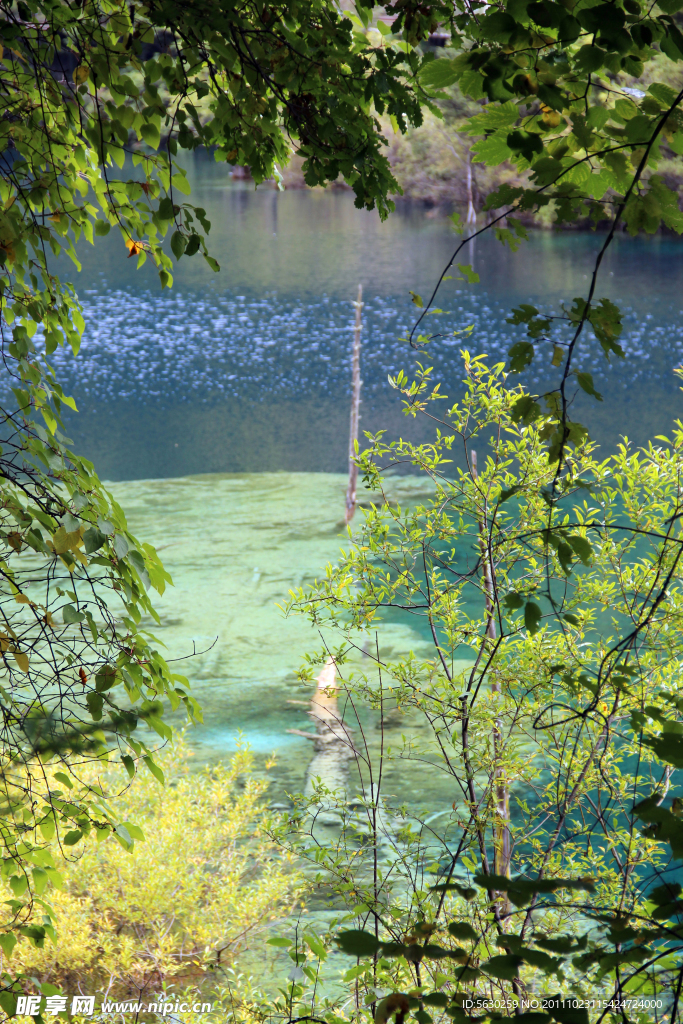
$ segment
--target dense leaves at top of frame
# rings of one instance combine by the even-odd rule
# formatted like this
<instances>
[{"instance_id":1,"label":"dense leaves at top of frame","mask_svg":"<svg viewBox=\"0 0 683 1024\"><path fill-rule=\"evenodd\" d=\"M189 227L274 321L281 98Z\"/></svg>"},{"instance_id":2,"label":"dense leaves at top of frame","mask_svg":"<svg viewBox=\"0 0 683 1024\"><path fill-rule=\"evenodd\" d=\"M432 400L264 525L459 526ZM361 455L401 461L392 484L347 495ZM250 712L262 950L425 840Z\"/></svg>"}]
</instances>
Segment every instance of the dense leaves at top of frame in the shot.
<instances>
[{"instance_id":1,"label":"dense leaves at top of frame","mask_svg":"<svg viewBox=\"0 0 683 1024\"><path fill-rule=\"evenodd\" d=\"M40 182L32 181L35 202L65 216L64 228L75 211L64 207L69 189L61 193L50 171L66 172L75 184L88 174L88 163L121 165L132 144L146 144L153 153L162 147L170 159L181 148L210 147L219 159L249 166L256 182L273 175L277 163L288 160L291 143L303 157L307 184L323 184L343 175L355 189L358 205L389 211L388 194L397 187L384 154L376 114L388 113L402 127L421 121L420 101L411 80L420 65L420 55L401 39L372 50L351 19L340 15L328 2L241 3L165 2L92 2L75 9L66 3L29 1L16 7L0 3L0 41L3 47L2 133L5 145L18 149L41 135L45 161ZM121 185L95 190L106 214L132 215L131 230L153 223L160 231L173 220L184 244L177 242L174 253L195 252L202 244L201 217L182 217L174 193L187 194L181 175L174 184L167 173L153 186L128 190ZM54 150L61 145L76 146L75 152ZM40 119L28 112L41 110Z\"/></svg>"},{"instance_id":2,"label":"dense leaves at top of frame","mask_svg":"<svg viewBox=\"0 0 683 1024\"><path fill-rule=\"evenodd\" d=\"M678 85L683 51L683 36L677 20L682 3L672 0L653 5L634 0L536 0L511 0L495 4L456 2L447 17L441 4L421 8L424 18L430 10L452 34L443 55L424 62L417 76L427 98L437 102L455 82L468 97L481 101L482 111L468 118L461 130L473 139L473 160L491 166L512 162L523 177L523 184L503 184L486 198L484 208L494 216L494 229L500 241L516 250L526 234L523 225L509 213L536 211L550 205L555 223L608 224L610 232L603 246L608 246L615 231L623 228L633 235L665 228L681 234L683 219L678 197L660 166L663 160L683 155L683 93ZM596 259L589 296L575 298L571 307L549 316L526 305L515 311L510 323L527 323L529 340L515 342L510 351L509 370L522 373L546 348L550 365L558 369L559 387L542 397L557 421L549 458L561 464L568 444L580 443L587 431L569 418L570 385L601 401L590 375L576 366L575 343L586 327L592 329L606 359L621 358L621 313L613 303L596 295L600 258ZM518 410L518 421L528 423L541 414L541 403L527 395ZM566 325L567 337L550 336L552 326ZM415 346L429 340L414 329L409 338Z\"/></svg>"},{"instance_id":3,"label":"dense leaves at top of frame","mask_svg":"<svg viewBox=\"0 0 683 1024\"><path fill-rule=\"evenodd\" d=\"M513 0L506 4L475 5L454 15L452 41L462 52L426 63L420 73L421 84L432 97L455 82L471 97L488 101L481 114L470 118L464 130L471 136L484 136L474 144L475 160L494 166L508 160L530 171L531 189L505 185L487 199L488 210L513 203L523 210L555 200L558 221L575 219L583 203L592 204L597 218L604 215L599 203L607 194L626 195L639 168L656 168L663 142L676 153L683 152L683 123L679 112L680 96L666 81L652 83L645 89L627 85L642 76L645 66L663 54L673 62L683 61L683 37L672 15L682 5L665 3L655 7L634 1L598 3L586 0L562 2ZM630 194L624 217L630 231L655 231L661 222L680 232L683 222L675 195L656 177L642 195L637 189Z\"/></svg>"}]
</instances>

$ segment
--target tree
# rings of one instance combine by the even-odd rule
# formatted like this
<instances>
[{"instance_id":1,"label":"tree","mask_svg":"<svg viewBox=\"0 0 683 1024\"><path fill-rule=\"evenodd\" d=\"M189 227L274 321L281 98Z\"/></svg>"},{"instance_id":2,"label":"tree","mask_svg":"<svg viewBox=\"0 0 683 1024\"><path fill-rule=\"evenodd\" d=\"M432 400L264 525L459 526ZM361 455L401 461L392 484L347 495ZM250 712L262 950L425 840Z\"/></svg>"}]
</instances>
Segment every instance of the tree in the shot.
<instances>
[{"instance_id":1,"label":"tree","mask_svg":"<svg viewBox=\"0 0 683 1024\"><path fill-rule=\"evenodd\" d=\"M593 1011L630 997L635 1009L670 1005L680 984L683 935L673 857L683 856L678 793L672 767L680 762L681 701L677 680L683 647L680 629L683 575L680 532L683 431L679 424L670 442L637 453L626 445L604 460L588 439L567 452L559 485L549 437L550 414L529 426L516 424L513 411L525 392L508 384L502 363L492 368L464 351L465 395L440 417L435 441L420 445L374 437L358 463L378 501L368 511L356 543L313 589L295 594L291 606L307 613L322 635L341 634L335 657L340 667L372 637L370 670L354 665L344 679L351 706L420 717L429 729L421 741L361 745L367 811L351 816L342 800L340 844L326 853L304 817L299 823L301 851L323 871L317 881L343 895L360 927L337 934L342 951L369 961L351 975L370 1004L387 987L404 995L417 1020L425 1024L432 1007L462 1021L483 1010L544 1009L544 1020L564 1021L572 1005L534 1006L543 996L580 1000ZM450 778L454 805L424 819L397 803L388 809L380 785L395 761L406 779L424 761ZM381 655L383 616L414 616L433 639L432 655L418 658L409 650L391 662ZM407 464L433 481L433 495L404 509L393 502L383 474ZM400 380L410 410L415 408L415 386Z\"/></svg>"},{"instance_id":2,"label":"tree","mask_svg":"<svg viewBox=\"0 0 683 1024\"><path fill-rule=\"evenodd\" d=\"M500 186L484 207L497 213L490 228L516 251L527 233L514 213L551 206L557 224L603 224L587 295L575 297L570 308L545 312L525 303L511 312L510 324L526 326L527 338L511 344L507 366L489 367L465 353L465 397L440 415L433 411L440 394L422 353L415 372L394 377L408 415L430 415L435 439L422 447L371 436L358 464L379 495L350 551L312 589L294 594L291 607L340 633L341 647L331 649L339 665L377 629L375 671L347 676L351 707L368 706L383 714L388 703L421 712L431 732L422 749L400 749L408 773L411 757L430 760L452 776L454 803L441 822L415 820L393 830L394 857L381 858L378 821L389 820L375 781L366 790L366 820L360 823L341 805L339 846L327 854L303 834L302 851L321 867L318 881L346 900L355 927L336 934L337 945L360 962L349 973L359 1019L367 1005L379 1023L411 1013L423 1024L436 1012L460 1021L513 1015L531 1007L530 1022L642 1019L653 1008L672 1021L679 1016L683 976L680 885L681 799L675 770L681 766L680 514L681 428L638 453L625 446L603 460L570 410L580 391L600 402L591 374L579 362L579 341L591 331L606 359L622 357L620 309L598 293L601 262L617 231L683 230L678 196L657 168L665 157L683 152L679 61L683 59L679 0L646 6L637 0L456 3L420 5L420 16L449 26L452 47L421 66L418 80L433 103L454 83L482 107L465 125L478 160L492 166L513 162L528 184ZM387 612L422 617L433 641L433 657L419 662L408 652L391 664L380 657L382 618ZM383 470L401 465L426 474L435 482L432 499L399 509L384 489ZM420 316L406 341L421 353L428 349L427 317L442 279L457 262L462 242L427 301L415 295ZM515 377L544 356L555 382L541 395L514 386ZM315 945L301 941L291 953L304 967L291 999L309 1000L306 978L317 978ZM360 768L374 780L383 778L389 753L364 747ZM528 1003L557 992L593 1003ZM393 31L402 31L409 8L395 3ZM315 1011L334 1019L339 1006L322 1004ZM455 666L466 650L472 663L465 672Z\"/></svg>"},{"instance_id":3,"label":"tree","mask_svg":"<svg viewBox=\"0 0 683 1024\"><path fill-rule=\"evenodd\" d=\"M156 650L146 621L156 618L147 589L162 592L169 579L151 546L138 543L128 530L124 513L99 481L94 467L71 449L60 418L63 405L76 409L75 400L64 394L49 360L59 345L69 345L76 355L84 325L74 288L54 274L55 258L68 255L78 269L77 245L117 228L122 234L121 255L156 262L162 288L172 285L172 259L162 246L167 235L175 260L200 253L214 270L219 270L205 243L209 225L203 210L183 200L189 191L185 175L174 159L179 149L212 148L219 159L248 164L257 182L275 173L294 145L305 158L306 179L312 185L345 176L355 190L357 203L387 214L393 185L376 116L385 111L404 127L421 119L415 75L421 59L406 42L370 52L363 36L329 2L231 3L101 0L75 5L63 0L0 1L0 341L7 382L2 409L0 601L2 811L3 873L13 889L12 918L0 934L0 947L9 956L18 931L40 946L52 929L49 907L41 895L58 878L52 847L71 849L90 831L132 849L135 835L118 821L115 807L89 786L79 767L90 759L119 756L131 778L140 763L162 779L152 745L134 730L144 723L163 741L171 735L163 710L184 705L192 719L200 714L183 677L176 675ZM13 1013L12 978L3 973L0 1004Z\"/></svg>"}]
</instances>

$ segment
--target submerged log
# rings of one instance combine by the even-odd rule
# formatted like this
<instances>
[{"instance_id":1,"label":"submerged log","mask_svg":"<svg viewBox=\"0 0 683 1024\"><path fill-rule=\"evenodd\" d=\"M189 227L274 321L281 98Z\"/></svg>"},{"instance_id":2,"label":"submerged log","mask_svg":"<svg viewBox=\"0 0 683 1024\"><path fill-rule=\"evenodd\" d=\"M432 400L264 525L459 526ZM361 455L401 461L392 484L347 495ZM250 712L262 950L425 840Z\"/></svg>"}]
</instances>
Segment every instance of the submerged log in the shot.
<instances>
[{"instance_id":1,"label":"submerged log","mask_svg":"<svg viewBox=\"0 0 683 1024\"><path fill-rule=\"evenodd\" d=\"M320 783L332 793L339 791L342 801L346 796L349 772L348 762L356 756L351 730L343 721L339 710L338 701L339 688L336 682L336 668L334 660L330 658L318 677L317 684L308 712L316 731L312 733L297 729L288 729L288 733L306 738L314 743L314 755L308 767L304 794L311 797Z\"/></svg>"},{"instance_id":2,"label":"submerged log","mask_svg":"<svg viewBox=\"0 0 683 1024\"><path fill-rule=\"evenodd\" d=\"M307 769L304 796L313 799L321 785L327 792L312 803L311 812L317 824L324 826L340 824L343 820L347 829L347 839L351 845L363 844L368 852L373 846L382 861L395 861L401 854L401 844L395 836L401 825L387 809L382 798L374 785L362 785L358 795L349 794L349 762L357 758L358 754L354 744L352 731L344 722L339 707L339 687L336 680L336 665L331 657L318 677L316 687L309 706L306 702L293 700L288 703L309 708L307 712L315 728L315 733L297 729L288 729L288 733L310 740L314 745L313 757Z\"/></svg>"}]
</instances>

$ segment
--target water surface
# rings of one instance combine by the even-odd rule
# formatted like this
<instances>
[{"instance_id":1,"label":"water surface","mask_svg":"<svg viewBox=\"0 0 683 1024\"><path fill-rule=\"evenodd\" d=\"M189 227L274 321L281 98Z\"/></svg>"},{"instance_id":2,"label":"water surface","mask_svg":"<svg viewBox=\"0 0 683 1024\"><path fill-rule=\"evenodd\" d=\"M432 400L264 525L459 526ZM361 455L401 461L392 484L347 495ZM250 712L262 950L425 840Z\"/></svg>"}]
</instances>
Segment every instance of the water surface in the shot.
<instances>
[{"instance_id":1,"label":"water surface","mask_svg":"<svg viewBox=\"0 0 683 1024\"><path fill-rule=\"evenodd\" d=\"M223 270L216 275L197 257L179 262L174 288L162 292L152 268L137 270L116 233L81 249L85 268L77 281L88 327L77 359L60 351L55 357L64 387L76 397L80 411L67 424L79 450L94 459L101 475L112 481L137 534L157 545L177 584L158 602L162 617L161 639L189 677L205 708L206 725L192 736L203 758L222 756L242 728L261 758L277 749L279 792L301 787L310 750L289 728L307 728L306 718L288 700L306 697L293 676L304 652L320 645L320 639L302 620L284 620L276 607L290 589L313 579L346 541L342 528L349 404L349 363L354 300L358 283L364 284L362 428L427 438L428 427L407 423L386 376L414 366L415 356L403 339L415 318L409 290L427 295L457 241L445 220L427 216L423 208L403 207L383 225L374 213L356 210L348 192L285 192L232 184L224 166L200 160L190 167L194 203L204 206L213 225L210 245ZM610 297L625 309L624 362L614 367L596 354L597 342L583 347L579 366L593 371L603 403L579 402L579 411L607 452L625 432L638 443L668 430L681 412L680 392L672 371L683 359L683 242L660 236L646 239L617 238L606 260L597 295ZM468 246L460 259L473 264L481 283L469 286L457 272L438 298L442 313L429 318L429 362L452 398L461 392L461 345L501 361L520 330L505 323L511 307L527 301L555 311L587 290L589 272L602 238L593 234L535 232L516 255L489 237ZM383 654L424 650L425 639L408 624L391 623L383 632ZM406 798L439 793L439 779L425 767L411 779ZM547 377L549 359L528 376L529 383Z\"/></svg>"},{"instance_id":2,"label":"water surface","mask_svg":"<svg viewBox=\"0 0 683 1024\"><path fill-rule=\"evenodd\" d=\"M374 213L354 209L352 195L342 191L278 191L230 182L226 168L204 159L191 164L192 201L205 207L213 226L209 245L223 268L215 275L198 256L179 262L173 289L162 291L151 266L137 271L117 233L81 248L84 268L76 283L85 306L86 336L78 358L61 351L54 356L67 389L77 396L80 414L70 418L69 430L81 449L95 459L102 475L110 479L161 478L208 472L341 471L345 469L353 301L359 281L365 291L362 429L408 430L386 376L414 366L416 356L403 339L417 312L408 292L427 295L458 241L446 220L427 216L424 208L402 207L383 225ZM579 410L601 443L611 447L624 432L639 443L668 430L682 408L673 368L683 360L682 300L683 242L671 237L632 239L620 235L605 260L597 294L618 301L625 313L625 362L608 366L592 336L579 357L578 368L592 370L605 402L579 402ZM438 298L443 314L428 318L429 333L435 335L426 357L453 398L461 391L461 345L500 361L522 329L505 323L512 307L528 301L561 314L561 305L586 292L589 273L603 237L590 233L534 232L516 255L488 236L468 245L459 259L473 264L481 279L476 286L459 279L457 270ZM527 382L549 378L550 345ZM471 326L472 335L453 334Z\"/></svg>"}]
</instances>

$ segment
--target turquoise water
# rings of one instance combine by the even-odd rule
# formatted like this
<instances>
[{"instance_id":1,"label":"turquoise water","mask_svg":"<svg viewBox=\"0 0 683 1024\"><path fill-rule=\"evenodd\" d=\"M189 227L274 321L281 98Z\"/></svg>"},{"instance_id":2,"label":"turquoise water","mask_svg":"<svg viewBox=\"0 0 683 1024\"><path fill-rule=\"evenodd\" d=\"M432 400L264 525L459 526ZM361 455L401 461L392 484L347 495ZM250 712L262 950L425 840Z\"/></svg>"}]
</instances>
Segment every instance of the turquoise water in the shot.
<instances>
[{"instance_id":1,"label":"turquoise water","mask_svg":"<svg viewBox=\"0 0 683 1024\"><path fill-rule=\"evenodd\" d=\"M260 766L274 753L277 759L270 799L277 801L302 790L312 745L288 729L311 730L305 710L290 701L307 701L312 687L299 685L295 673L303 661L303 652L317 650L333 637L321 637L302 617L284 618L276 605L286 599L288 588L311 582L338 553L347 538L343 523L345 476L330 473L275 473L210 475L157 481L138 481L114 484L113 492L126 509L131 529L157 547L176 584L154 602L161 616L161 626L149 625L175 663L176 670L186 673L203 708L205 724L190 731L187 738L199 761L220 759L235 748L238 732L245 734ZM426 763L412 767L408 781L400 761L387 768L387 791L417 808L433 804L443 784L446 796L451 783ZM380 657L391 660L410 650L426 658L430 645L411 622L388 622L380 631ZM360 747L365 742L373 755L378 753L380 736L378 716L363 711L358 722L348 708L349 724ZM385 724L385 742L400 746L402 734L419 743L426 725L411 718L392 715ZM390 492L402 505L419 495L422 483L409 478L395 478ZM359 654L345 669L348 673L371 664Z\"/></svg>"},{"instance_id":2,"label":"turquoise water","mask_svg":"<svg viewBox=\"0 0 683 1024\"><path fill-rule=\"evenodd\" d=\"M356 210L346 192L278 192L230 182L223 167L199 160L190 170L194 202L204 206L212 223L211 247L223 270L213 275L198 258L180 261L173 290L162 292L151 267L136 271L115 233L82 250L84 269L76 283L85 308L86 334L80 356L56 355L62 381L80 407L67 424L79 450L93 459L127 509L134 532L157 545L177 584L158 602L168 657L179 658L205 708L206 724L190 737L202 760L223 756L243 729L261 760L277 751L277 793L301 789L311 746L286 730L309 727L305 715L287 700L306 698L293 676L305 651L320 646L320 638L301 620L284 620L276 607L290 589L313 579L346 541L342 526L348 429L352 304L359 281L364 285L362 428L427 437L427 428L407 423L386 376L413 365L414 355L402 339L415 317L408 290L427 294L457 241L446 220L430 217L423 208L403 207L383 225L374 214ZM671 370L683 360L683 243L672 238L636 239L618 237L606 261L597 296L606 295L624 307L626 361L614 368L585 347L580 366L592 370L605 402L579 405L580 412L606 449L625 431L638 442L668 430L681 411L680 390ZM486 237L460 256L480 273L480 285L448 281L438 303L444 312L428 321L434 335L428 358L453 398L460 389L460 339L452 332L474 326L467 346L501 360L519 331L504 322L512 306L527 300L552 309L586 291L592 261L602 238L592 234L536 232L516 255ZM424 639L408 625L391 624L385 633L383 654L423 649ZM405 799L435 798L441 782L427 766L413 777ZM398 732L421 728L417 723L393 722ZM370 744L379 735L368 718ZM542 365L529 380L547 375Z\"/></svg>"}]
</instances>

